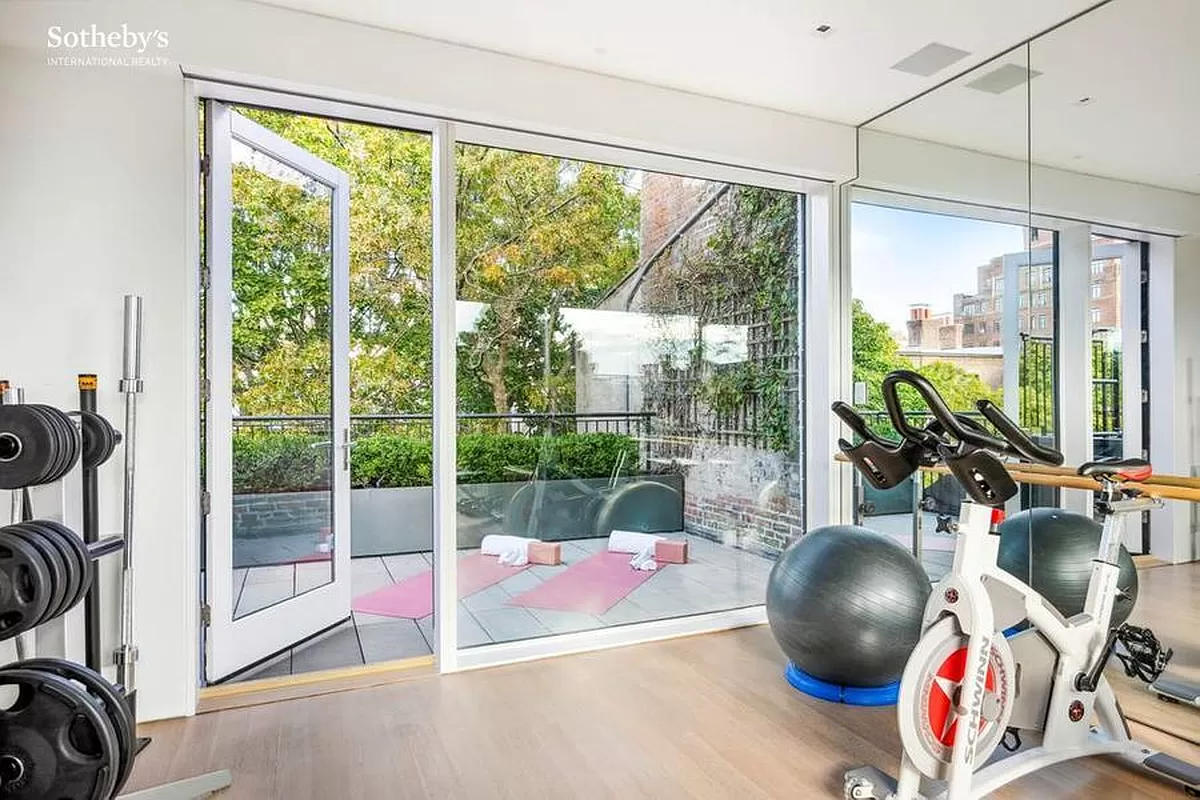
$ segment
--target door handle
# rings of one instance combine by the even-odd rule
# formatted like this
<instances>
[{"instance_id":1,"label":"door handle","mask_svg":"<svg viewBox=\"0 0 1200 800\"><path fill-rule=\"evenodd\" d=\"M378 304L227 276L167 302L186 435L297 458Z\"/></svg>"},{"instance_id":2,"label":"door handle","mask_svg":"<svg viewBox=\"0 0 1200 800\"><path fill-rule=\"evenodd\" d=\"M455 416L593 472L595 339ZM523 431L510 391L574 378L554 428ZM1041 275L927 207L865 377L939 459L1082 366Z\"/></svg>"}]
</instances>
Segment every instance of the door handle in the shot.
<instances>
[{"instance_id":1,"label":"door handle","mask_svg":"<svg viewBox=\"0 0 1200 800\"><path fill-rule=\"evenodd\" d=\"M343 458L343 470L350 471L350 452L356 442L350 438L350 430L347 428L343 430L343 442L340 446L342 450Z\"/></svg>"}]
</instances>

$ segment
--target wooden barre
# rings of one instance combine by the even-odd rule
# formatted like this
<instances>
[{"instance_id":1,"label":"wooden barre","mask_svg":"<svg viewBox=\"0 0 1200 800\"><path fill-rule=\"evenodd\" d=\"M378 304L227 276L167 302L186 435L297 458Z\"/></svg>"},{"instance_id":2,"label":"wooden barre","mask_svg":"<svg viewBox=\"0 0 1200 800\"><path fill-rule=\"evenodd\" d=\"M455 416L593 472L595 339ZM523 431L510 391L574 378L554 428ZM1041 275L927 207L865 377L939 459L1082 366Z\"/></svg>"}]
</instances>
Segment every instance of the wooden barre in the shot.
<instances>
[{"instance_id":1,"label":"wooden barre","mask_svg":"<svg viewBox=\"0 0 1200 800\"><path fill-rule=\"evenodd\" d=\"M1077 475L1071 468L1059 467L1046 467L1022 463L1001 462L1014 480L1020 483L1095 491L1100 487L1094 479ZM1169 483L1156 483L1152 481L1144 483L1134 482L1123 482L1122 487L1134 489L1146 496L1194 502L1200 502L1200 489L1189 485ZM942 464L930 467L921 467L922 470L941 474L949 474L949 469ZM835 456L835 460L850 463L849 458L839 451ZM1162 478L1171 478L1180 476L1154 476ZM1030 467L1040 467L1035 470L1027 469Z\"/></svg>"}]
</instances>

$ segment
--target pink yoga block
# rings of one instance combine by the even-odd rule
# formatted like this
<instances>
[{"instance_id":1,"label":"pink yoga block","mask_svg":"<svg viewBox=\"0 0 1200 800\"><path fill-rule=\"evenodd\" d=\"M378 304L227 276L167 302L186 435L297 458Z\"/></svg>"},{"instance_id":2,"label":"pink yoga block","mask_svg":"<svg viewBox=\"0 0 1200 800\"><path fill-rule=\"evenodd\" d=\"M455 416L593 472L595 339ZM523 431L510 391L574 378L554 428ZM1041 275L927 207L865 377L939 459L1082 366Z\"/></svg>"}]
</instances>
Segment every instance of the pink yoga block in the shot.
<instances>
[{"instance_id":1,"label":"pink yoga block","mask_svg":"<svg viewBox=\"0 0 1200 800\"><path fill-rule=\"evenodd\" d=\"M561 543L533 541L529 544L527 553L528 561L532 564L541 565L556 566L561 564Z\"/></svg>"},{"instance_id":2,"label":"pink yoga block","mask_svg":"<svg viewBox=\"0 0 1200 800\"><path fill-rule=\"evenodd\" d=\"M655 543L655 560L662 563L683 564L688 563L688 543L684 540L660 540Z\"/></svg>"}]
</instances>

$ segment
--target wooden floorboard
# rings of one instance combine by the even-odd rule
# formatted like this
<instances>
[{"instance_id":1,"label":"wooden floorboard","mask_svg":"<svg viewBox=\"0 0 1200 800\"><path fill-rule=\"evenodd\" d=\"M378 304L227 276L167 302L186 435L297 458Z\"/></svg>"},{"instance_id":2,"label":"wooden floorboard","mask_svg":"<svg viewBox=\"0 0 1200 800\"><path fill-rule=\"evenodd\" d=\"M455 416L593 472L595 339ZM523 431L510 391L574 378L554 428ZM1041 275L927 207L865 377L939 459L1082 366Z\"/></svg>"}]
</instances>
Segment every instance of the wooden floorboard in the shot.
<instances>
[{"instance_id":1,"label":"wooden floorboard","mask_svg":"<svg viewBox=\"0 0 1200 800\"><path fill-rule=\"evenodd\" d=\"M392 685L215 713L143 727L155 740L139 760L130 790L223 767L233 769L235 785L225 797L309 799L345 798L800 798L841 796L840 774L850 766L871 762L893 769L899 749L894 710L832 705L796 694L781 677L783 659L765 626L449 676L416 679ZM1045 770L1001 791L997 798L1178 798L1178 790L1116 763L1091 758Z\"/></svg>"}]
</instances>

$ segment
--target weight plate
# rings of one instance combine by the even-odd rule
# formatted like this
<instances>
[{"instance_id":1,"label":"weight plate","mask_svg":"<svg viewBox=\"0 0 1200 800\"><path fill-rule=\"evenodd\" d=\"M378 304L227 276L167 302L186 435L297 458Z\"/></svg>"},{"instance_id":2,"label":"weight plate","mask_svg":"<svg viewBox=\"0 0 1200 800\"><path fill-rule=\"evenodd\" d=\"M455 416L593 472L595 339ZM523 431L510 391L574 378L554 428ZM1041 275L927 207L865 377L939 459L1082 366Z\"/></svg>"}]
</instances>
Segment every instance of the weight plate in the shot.
<instances>
[{"instance_id":1,"label":"weight plate","mask_svg":"<svg viewBox=\"0 0 1200 800\"><path fill-rule=\"evenodd\" d=\"M38 625L42 619L49 605L50 596L48 583L50 579L49 568L38 550L24 540L11 534L5 529L0 529L0 640L9 639Z\"/></svg>"},{"instance_id":2,"label":"weight plate","mask_svg":"<svg viewBox=\"0 0 1200 800\"><path fill-rule=\"evenodd\" d=\"M48 435L50 444L43 469L37 480L38 485L49 483L54 480L63 456L63 441L61 431L52 416L45 411L44 407L36 404L29 404L25 406L30 413L36 416Z\"/></svg>"},{"instance_id":3,"label":"weight plate","mask_svg":"<svg viewBox=\"0 0 1200 800\"><path fill-rule=\"evenodd\" d=\"M106 800L112 796L117 777L116 761L119 757L120 747L112 724L98 702L82 688L58 675L16 667L0 670L0 685L19 688L18 700L6 710L0 710L0 775L6 775L1 791L5 800L41 800L63 798L74 800Z\"/></svg>"},{"instance_id":4,"label":"weight plate","mask_svg":"<svg viewBox=\"0 0 1200 800\"><path fill-rule=\"evenodd\" d=\"M62 413L52 407L40 404L32 406L44 416L48 424L53 428L57 440L56 453L57 457L49 474L42 483L51 483L60 479L67 471L67 463L70 457L70 446L71 442L69 433L64 427Z\"/></svg>"},{"instance_id":5,"label":"weight plate","mask_svg":"<svg viewBox=\"0 0 1200 800\"><path fill-rule=\"evenodd\" d=\"M65 601L68 584L67 566L57 547L50 542L50 538L33 525L17 524L4 528L9 534L22 538L38 550L48 568L50 579L48 586L50 598L47 608L41 622L49 622L61 613Z\"/></svg>"},{"instance_id":6,"label":"weight plate","mask_svg":"<svg viewBox=\"0 0 1200 800\"><path fill-rule=\"evenodd\" d=\"M80 537L74 531L62 524L51 520L39 520L39 524L44 528L57 534L62 541L75 552L75 564L77 568L80 582L79 588L74 598L70 600L64 612L74 607L85 597L91 584L93 575L92 564L86 545Z\"/></svg>"},{"instance_id":7,"label":"weight plate","mask_svg":"<svg viewBox=\"0 0 1200 800\"><path fill-rule=\"evenodd\" d=\"M49 617L60 616L70 609L75 601L84 577L78 567L78 551L73 547L55 530L45 525L40 520L25 524L36 528L51 545L55 547L64 565L66 586L62 603L58 611Z\"/></svg>"},{"instance_id":8,"label":"weight plate","mask_svg":"<svg viewBox=\"0 0 1200 800\"><path fill-rule=\"evenodd\" d=\"M110 423L101 415L91 412L84 411L79 414L83 443L82 459L85 468L94 469L104 464L113 455L117 442L116 432Z\"/></svg>"},{"instance_id":9,"label":"weight plate","mask_svg":"<svg viewBox=\"0 0 1200 800\"><path fill-rule=\"evenodd\" d=\"M82 449L82 439L80 431L73 419L68 415L60 410L49 406L40 406L51 417L62 434L62 447L60 463L54 480L58 480L67 474L79 460Z\"/></svg>"},{"instance_id":10,"label":"weight plate","mask_svg":"<svg viewBox=\"0 0 1200 800\"><path fill-rule=\"evenodd\" d=\"M17 666L23 669L31 669L56 675L80 684L99 702L112 723L119 745L120 759L114 795L122 789L132 769L137 741L135 724L132 713L124 694L100 675L84 666L62 659L39 658L19 662Z\"/></svg>"},{"instance_id":11,"label":"weight plate","mask_svg":"<svg viewBox=\"0 0 1200 800\"><path fill-rule=\"evenodd\" d=\"M38 484L40 477L48 471L56 440L41 415L22 405L0 405L0 489L18 489Z\"/></svg>"}]
</instances>

